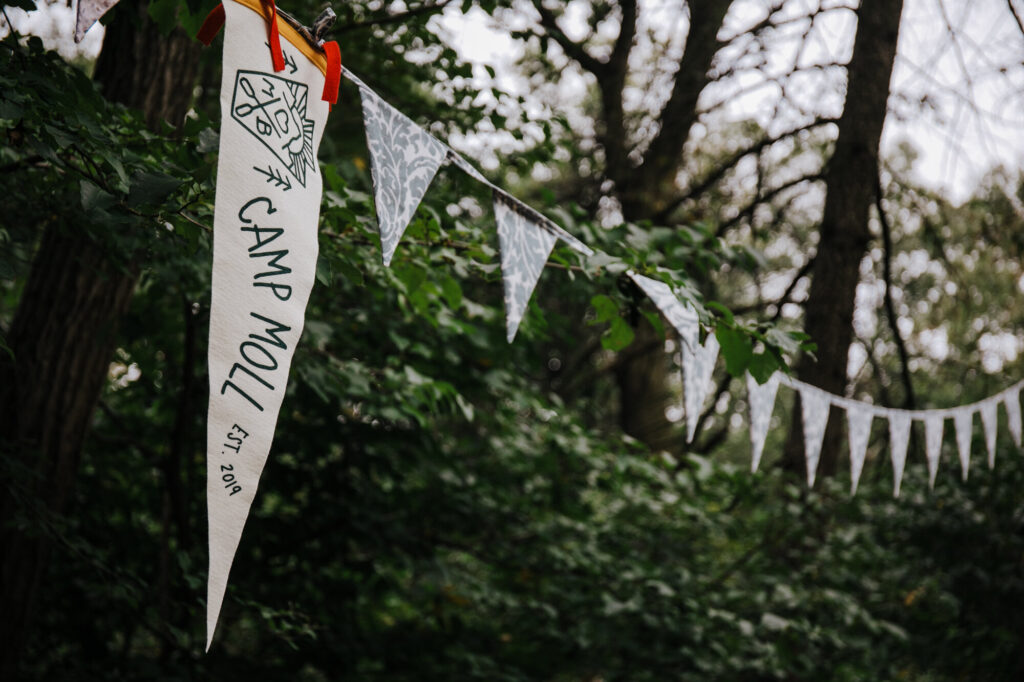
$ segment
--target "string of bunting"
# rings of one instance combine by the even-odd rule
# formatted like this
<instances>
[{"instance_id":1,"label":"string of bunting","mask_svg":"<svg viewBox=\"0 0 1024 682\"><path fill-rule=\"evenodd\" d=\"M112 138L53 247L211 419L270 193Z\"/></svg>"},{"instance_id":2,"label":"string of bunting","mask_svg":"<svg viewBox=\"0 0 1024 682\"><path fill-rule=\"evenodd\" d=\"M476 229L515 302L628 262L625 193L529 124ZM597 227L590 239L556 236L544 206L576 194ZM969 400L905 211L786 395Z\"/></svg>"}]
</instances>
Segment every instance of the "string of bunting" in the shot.
<instances>
[{"instance_id":1,"label":"string of bunting","mask_svg":"<svg viewBox=\"0 0 1024 682\"><path fill-rule=\"evenodd\" d=\"M334 16L327 10L309 31L278 10L273 0L228 0L211 13L199 36L207 45L226 23L221 100L222 123L215 204L209 367L211 394L208 421L207 453L210 562L207 597L207 649L212 640L233 560L272 442L293 353L304 324L305 308L314 279L317 254L317 226L323 186L316 154L331 105L336 102L340 75L356 85L360 94L384 265L389 267L405 231L441 165L448 162L491 189L499 243L508 341L512 342L546 263L557 241L590 258L596 251L486 178L460 154L395 108L340 63L338 45L320 40ZM963 479L968 475L975 414L979 413L990 467L994 466L1000 404L1004 405L1009 433L1018 448L1022 443L1021 381L979 402L945 409L907 410L883 407L842 397L777 372L761 385L747 374L753 473L759 468L780 384L800 393L808 486L814 483L830 408L846 410L853 495L857 490L874 418L887 420L895 496L899 495L912 421L923 421L929 485L936 481L945 421L952 418ZM700 342L701 327L696 309L664 282L630 271L625 274L649 297L679 335L687 442L692 442L707 398L720 347L713 333ZM118 0L79 0L75 40Z\"/></svg>"}]
</instances>

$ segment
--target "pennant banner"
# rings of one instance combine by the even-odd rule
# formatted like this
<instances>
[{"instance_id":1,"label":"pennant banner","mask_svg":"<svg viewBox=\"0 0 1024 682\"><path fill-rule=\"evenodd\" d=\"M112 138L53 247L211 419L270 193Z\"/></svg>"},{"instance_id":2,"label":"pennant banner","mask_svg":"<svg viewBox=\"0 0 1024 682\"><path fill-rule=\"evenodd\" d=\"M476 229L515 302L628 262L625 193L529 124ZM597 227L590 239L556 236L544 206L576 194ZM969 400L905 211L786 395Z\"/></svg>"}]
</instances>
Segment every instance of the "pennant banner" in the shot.
<instances>
[{"instance_id":1,"label":"pennant banner","mask_svg":"<svg viewBox=\"0 0 1024 682\"><path fill-rule=\"evenodd\" d=\"M692 442L695 436L700 414L711 387L711 378L720 348L717 339L713 334L709 334L703 345L697 347L696 351L690 352L686 348L682 349L682 362L684 377L684 406L687 422L687 442Z\"/></svg>"},{"instance_id":2,"label":"pennant banner","mask_svg":"<svg viewBox=\"0 0 1024 682\"><path fill-rule=\"evenodd\" d=\"M441 164L448 155L445 146L396 109L380 98L364 84L360 90L374 189L375 202L380 233L383 263L389 266L399 242Z\"/></svg>"},{"instance_id":3,"label":"pennant banner","mask_svg":"<svg viewBox=\"0 0 1024 682\"><path fill-rule=\"evenodd\" d=\"M803 426L804 443L808 485L813 487L830 409L830 403L825 393L807 385L800 385L799 387Z\"/></svg>"},{"instance_id":4,"label":"pennant banner","mask_svg":"<svg viewBox=\"0 0 1024 682\"><path fill-rule=\"evenodd\" d=\"M971 442L973 433L973 409L958 409L953 415L956 439L958 448L958 453L962 471L962 478L965 482L968 477L968 470L969 466Z\"/></svg>"},{"instance_id":5,"label":"pennant banner","mask_svg":"<svg viewBox=\"0 0 1024 682\"><path fill-rule=\"evenodd\" d=\"M752 473L757 471L762 455L773 411L778 388L780 375L776 373L771 376L767 382L760 384L748 373L746 379L750 412L750 435L752 446L752 458L751 469Z\"/></svg>"},{"instance_id":6,"label":"pennant banner","mask_svg":"<svg viewBox=\"0 0 1024 682\"><path fill-rule=\"evenodd\" d=\"M998 413L998 400L987 400L980 404L980 412L983 428L988 458L988 465L990 469L994 468L996 449Z\"/></svg>"},{"instance_id":7,"label":"pennant banner","mask_svg":"<svg viewBox=\"0 0 1024 682\"><path fill-rule=\"evenodd\" d=\"M683 343L684 352L696 353L700 329L698 315L693 309L679 300L673 292L669 285L664 282L628 271L627 275L638 285L664 315L669 322L677 331Z\"/></svg>"},{"instance_id":8,"label":"pennant banner","mask_svg":"<svg viewBox=\"0 0 1024 682\"><path fill-rule=\"evenodd\" d=\"M317 230L322 184L316 153L328 114L328 104L320 99L325 83L326 60L281 19L278 24L285 60L297 68L278 74L273 71L271 51L266 48L268 26L259 0L224 2L226 22L221 98L221 127L215 207L209 358L210 396L207 443L209 539L209 566L207 608L207 649L212 640L232 563L270 448L294 350L303 328L306 303L314 280L318 249Z\"/></svg>"},{"instance_id":9,"label":"pennant banner","mask_svg":"<svg viewBox=\"0 0 1024 682\"><path fill-rule=\"evenodd\" d=\"M945 419L942 414L926 414L923 419L925 426L926 456L929 478L929 487L934 488L939 461L941 453L941 447L944 423Z\"/></svg>"},{"instance_id":10,"label":"pennant banner","mask_svg":"<svg viewBox=\"0 0 1024 682\"><path fill-rule=\"evenodd\" d=\"M557 239L553 233L540 227L521 212L502 195L494 193L494 208L500 245L506 315L507 337L509 343L513 340L540 275Z\"/></svg>"},{"instance_id":11,"label":"pennant banner","mask_svg":"<svg viewBox=\"0 0 1024 682\"><path fill-rule=\"evenodd\" d=\"M118 0L79 0L77 5L76 16L76 24L74 38L74 43L80 43L90 28L110 9L117 4Z\"/></svg>"},{"instance_id":12,"label":"pennant banner","mask_svg":"<svg viewBox=\"0 0 1024 682\"><path fill-rule=\"evenodd\" d=\"M847 408L848 434L850 452L851 494L855 494L864 464L873 415L870 410L860 406L851 406Z\"/></svg>"},{"instance_id":13,"label":"pennant banner","mask_svg":"<svg viewBox=\"0 0 1024 682\"><path fill-rule=\"evenodd\" d=\"M891 459L894 478L894 497L899 497L901 482L904 471L912 421L909 413L899 412L889 415L889 424Z\"/></svg>"}]
</instances>

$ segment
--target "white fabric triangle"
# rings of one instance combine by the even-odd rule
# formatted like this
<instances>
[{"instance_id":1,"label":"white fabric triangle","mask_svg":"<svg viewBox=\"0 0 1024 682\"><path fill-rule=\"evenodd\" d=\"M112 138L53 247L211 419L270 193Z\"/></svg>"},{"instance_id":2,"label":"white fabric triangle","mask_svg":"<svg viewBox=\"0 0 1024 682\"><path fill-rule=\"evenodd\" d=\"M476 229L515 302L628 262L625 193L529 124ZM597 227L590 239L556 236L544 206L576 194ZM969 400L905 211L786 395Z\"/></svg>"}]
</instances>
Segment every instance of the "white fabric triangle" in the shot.
<instances>
[{"instance_id":1,"label":"white fabric triangle","mask_svg":"<svg viewBox=\"0 0 1024 682\"><path fill-rule=\"evenodd\" d=\"M445 146L406 116L383 100L365 86L360 90L374 189L374 194L384 265L389 266L399 242L438 169L447 156Z\"/></svg>"},{"instance_id":2,"label":"white fabric triangle","mask_svg":"<svg viewBox=\"0 0 1024 682\"><path fill-rule=\"evenodd\" d=\"M998 400L991 399L981 403L979 410L983 427L988 458L988 465L990 469L994 468L996 449L998 414Z\"/></svg>"},{"instance_id":3,"label":"white fabric triangle","mask_svg":"<svg viewBox=\"0 0 1024 682\"><path fill-rule=\"evenodd\" d=\"M542 228L515 209L515 206L505 201L501 194L495 193L494 208L500 245L506 316L507 340L511 343L515 336L535 287L558 238L552 233Z\"/></svg>"},{"instance_id":4,"label":"white fabric triangle","mask_svg":"<svg viewBox=\"0 0 1024 682\"><path fill-rule=\"evenodd\" d=\"M800 394L808 485L812 488L814 484L831 403L828 393L809 386L797 385Z\"/></svg>"},{"instance_id":5,"label":"white fabric triangle","mask_svg":"<svg viewBox=\"0 0 1024 682\"><path fill-rule=\"evenodd\" d=\"M709 334L703 345L697 347L695 352L690 352L684 347L681 352L684 377L684 406L687 422L687 442L692 442L696 433L697 426L701 412L711 387L711 378L720 348L718 341L713 334Z\"/></svg>"},{"instance_id":6,"label":"white fabric triangle","mask_svg":"<svg viewBox=\"0 0 1024 682\"><path fill-rule=\"evenodd\" d=\"M894 497L899 497L902 477L904 472L912 419L909 414L902 412L894 412L889 415L889 428L892 466L894 478Z\"/></svg>"},{"instance_id":7,"label":"white fabric triangle","mask_svg":"<svg viewBox=\"0 0 1024 682\"><path fill-rule=\"evenodd\" d=\"M110 9L117 4L118 0L79 0L77 5L76 24L74 38L74 43L80 43L90 28Z\"/></svg>"},{"instance_id":8,"label":"white fabric triangle","mask_svg":"<svg viewBox=\"0 0 1024 682\"><path fill-rule=\"evenodd\" d=\"M934 488L941 451L942 440L944 421L944 417L940 414L936 414L926 413L923 420L925 425L926 457L929 476L929 487Z\"/></svg>"},{"instance_id":9,"label":"white fabric triangle","mask_svg":"<svg viewBox=\"0 0 1024 682\"><path fill-rule=\"evenodd\" d=\"M850 452L851 480L851 495L856 493L857 488L864 464L873 416L871 410L863 407L850 405L847 409L848 433Z\"/></svg>"},{"instance_id":10,"label":"white fabric triangle","mask_svg":"<svg viewBox=\"0 0 1024 682\"><path fill-rule=\"evenodd\" d=\"M751 473L756 472L760 463L773 411L780 379L780 375L777 371L764 384L760 384L747 372L746 379L750 412L750 435L752 451Z\"/></svg>"},{"instance_id":11,"label":"white fabric triangle","mask_svg":"<svg viewBox=\"0 0 1024 682\"><path fill-rule=\"evenodd\" d=\"M1022 446L1022 427L1020 401L1020 388L1016 388L1007 391L1004 395L1003 400L1007 413L1008 421L1008 425L1013 441L1018 448Z\"/></svg>"},{"instance_id":12,"label":"white fabric triangle","mask_svg":"<svg viewBox=\"0 0 1024 682\"><path fill-rule=\"evenodd\" d=\"M272 444L277 420L287 387L291 361L303 329L306 305L315 279L318 248L318 221L322 195L322 180L316 155L328 116L328 104L320 99L326 79L318 67L282 36L282 50L293 58L297 71L286 78L273 73L269 51L264 48L268 27L262 14L236 1L224 2L226 21L220 101L222 111L214 214L212 279L208 356L210 391L207 426L207 498L209 533L209 562L206 611L207 649L212 641L233 561Z\"/></svg>"},{"instance_id":13,"label":"white fabric triangle","mask_svg":"<svg viewBox=\"0 0 1024 682\"><path fill-rule=\"evenodd\" d=\"M696 352L699 335L699 319L696 312L677 298L667 283L629 271L628 275L654 303L678 333L683 341L684 351Z\"/></svg>"},{"instance_id":14,"label":"white fabric triangle","mask_svg":"<svg viewBox=\"0 0 1024 682\"><path fill-rule=\"evenodd\" d=\"M971 443L973 432L973 410L969 408L964 408L956 411L953 416L955 428L955 432L958 449L958 453L962 471L962 478L965 482L968 477Z\"/></svg>"}]
</instances>

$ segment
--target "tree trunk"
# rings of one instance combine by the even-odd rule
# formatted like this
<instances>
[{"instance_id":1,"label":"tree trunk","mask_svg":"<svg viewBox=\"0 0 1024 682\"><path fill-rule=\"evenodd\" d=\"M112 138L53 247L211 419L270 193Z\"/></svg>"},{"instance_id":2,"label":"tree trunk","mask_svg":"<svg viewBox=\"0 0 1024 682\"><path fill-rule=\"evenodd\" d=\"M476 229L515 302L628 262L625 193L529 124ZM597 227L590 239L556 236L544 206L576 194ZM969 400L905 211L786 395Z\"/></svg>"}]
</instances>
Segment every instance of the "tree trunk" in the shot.
<instances>
[{"instance_id":1,"label":"tree trunk","mask_svg":"<svg viewBox=\"0 0 1024 682\"><path fill-rule=\"evenodd\" d=\"M27 638L38 588L45 575L50 543L42 530L69 508L84 440L115 349L117 324L128 308L138 276L138 263L119 266L73 225L52 224L43 235L7 339L15 358L0 357L0 438L16 474L0 492L0 534L4 551L0 592L0 641L4 642L0 671L2 679L13 679ZM95 77L107 98L142 110L150 127L156 129L165 121L179 126L187 112L198 65L199 44L179 30L163 37L148 17L146 3L121 7L107 31L102 52L96 65Z\"/></svg>"},{"instance_id":2,"label":"tree trunk","mask_svg":"<svg viewBox=\"0 0 1024 682\"><path fill-rule=\"evenodd\" d=\"M817 346L817 362L805 356L798 366L798 378L835 394L843 395L847 384L848 355L853 336L853 318L856 290L860 280L859 268L870 241L868 222L870 205L874 202L879 168L879 143L887 111L887 103L903 4L902 0L864 0L858 12L858 24L853 53L848 68L848 88L835 149L826 172L826 198L818 248L811 273L812 280L805 308L805 329ZM843 422L832 414L826 430L819 467L819 475L833 475L837 468L838 453L842 448ZM799 397L797 397L784 458L787 468L804 471L804 459Z\"/></svg>"}]
</instances>

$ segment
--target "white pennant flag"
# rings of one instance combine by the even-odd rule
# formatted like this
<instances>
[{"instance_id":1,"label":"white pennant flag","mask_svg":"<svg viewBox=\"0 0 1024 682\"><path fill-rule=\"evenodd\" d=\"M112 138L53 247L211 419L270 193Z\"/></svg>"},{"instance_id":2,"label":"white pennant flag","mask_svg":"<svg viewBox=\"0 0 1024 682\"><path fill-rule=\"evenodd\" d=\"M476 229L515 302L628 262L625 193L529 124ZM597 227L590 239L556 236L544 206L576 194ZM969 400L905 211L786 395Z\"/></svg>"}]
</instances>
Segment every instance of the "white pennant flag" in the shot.
<instances>
[{"instance_id":1,"label":"white pennant flag","mask_svg":"<svg viewBox=\"0 0 1024 682\"><path fill-rule=\"evenodd\" d=\"M973 410L969 408L963 408L956 411L953 416L955 428L955 432L958 449L958 453L962 471L962 479L966 482L968 475L971 443L973 432Z\"/></svg>"},{"instance_id":2,"label":"white pennant flag","mask_svg":"<svg viewBox=\"0 0 1024 682\"><path fill-rule=\"evenodd\" d=\"M506 314L507 339L510 343L515 336L535 287L557 240L555 234L541 227L518 209L518 205L507 200L501 193L494 192L494 207L499 238Z\"/></svg>"},{"instance_id":3,"label":"white pennant flag","mask_svg":"<svg viewBox=\"0 0 1024 682\"><path fill-rule=\"evenodd\" d=\"M808 386L797 385L800 394L808 485L813 487L816 477L816 472L819 460L831 403L827 393Z\"/></svg>"},{"instance_id":4,"label":"white pennant flag","mask_svg":"<svg viewBox=\"0 0 1024 682\"><path fill-rule=\"evenodd\" d=\"M703 345L697 347L694 352L690 352L684 347L681 352L684 377L684 405L687 421L687 442L692 442L695 435L701 411L711 387L711 378L720 348L719 343L713 334L709 334Z\"/></svg>"},{"instance_id":5,"label":"white pennant flag","mask_svg":"<svg viewBox=\"0 0 1024 682\"><path fill-rule=\"evenodd\" d=\"M751 473L756 472L760 463L773 411L780 379L777 371L764 384L760 384L747 372L746 379L750 412L750 436L752 448L752 454Z\"/></svg>"},{"instance_id":6,"label":"white pennant flag","mask_svg":"<svg viewBox=\"0 0 1024 682\"><path fill-rule=\"evenodd\" d=\"M925 425L926 457L929 476L929 487L934 488L939 461L940 457L944 422L944 417L940 414L926 413L923 420Z\"/></svg>"},{"instance_id":7,"label":"white pennant flag","mask_svg":"<svg viewBox=\"0 0 1024 682\"><path fill-rule=\"evenodd\" d=\"M445 146L406 116L383 100L359 81L353 79L360 87L362 105L373 180L375 202L381 241L383 264L389 266L399 242L437 171L447 155Z\"/></svg>"},{"instance_id":8,"label":"white pennant flag","mask_svg":"<svg viewBox=\"0 0 1024 682\"><path fill-rule=\"evenodd\" d=\"M995 457L996 453L997 430L998 416L998 401L990 399L980 404L980 413L985 439L988 458L988 465L990 469L994 468Z\"/></svg>"},{"instance_id":9,"label":"white pennant flag","mask_svg":"<svg viewBox=\"0 0 1024 682\"><path fill-rule=\"evenodd\" d=\"M79 0L77 5L76 20L74 39L74 43L80 43L90 28L110 9L117 4L118 0Z\"/></svg>"},{"instance_id":10,"label":"white pennant flag","mask_svg":"<svg viewBox=\"0 0 1024 682\"><path fill-rule=\"evenodd\" d=\"M268 25L260 2L225 1L226 28L223 57L220 146L215 200L212 288L209 351L210 395L207 442L207 496L209 523L209 568L207 592L207 649L212 640L235 553L269 453L294 351L304 325L304 312L314 280L318 249L317 225L323 186L316 155L328 115L328 104L320 99L325 87L326 60L282 20L278 21L284 59L296 68L278 75L273 70L270 50L266 48Z\"/></svg>"},{"instance_id":11,"label":"white pennant flag","mask_svg":"<svg viewBox=\"0 0 1024 682\"><path fill-rule=\"evenodd\" d=\"M889 416L889 424L891 457L894 480L894 497L899 497L901 482L904 471L911 426L911 418L909 414L904 412L892 412Z\"/></svg>"},{"instance_id":12,"label":"white pennant flag","mask_svg":"<svg viewBox=\"0 0 1024 682\"><path fill-rule=\"evenodd\" d=\"M871 410L865 407L850 405L847 409L848 433L850 452L851 478L851 493L855 495L864 464L873 416Z\"/></svg>"},{"instance_id":13,"label":"white pennant flag","mask_svg":"<svg viewBox=\"0 0 1024 682\"><path fill-rule=\"evenodd\" d=\"M696 352L700 328L698 314L690 307L678 299L669 285L664 282L628 271L627 275L639 286L665 316L681 337L684 347L683 351Z\"/></svg>"},{"instance_id":14,"label":"white pennant flag","mask_svg":"<svg viewBox=\"0 0 1024 682\"><path fill-rule=\"evenodd\" d=\"M1022 426L1020 402L1020 387L1006 391L1003 399L1007 413L1008 421L1008 425L1013 441L1018 448L1022 446Z\"/></svg>"}]
</instances>

